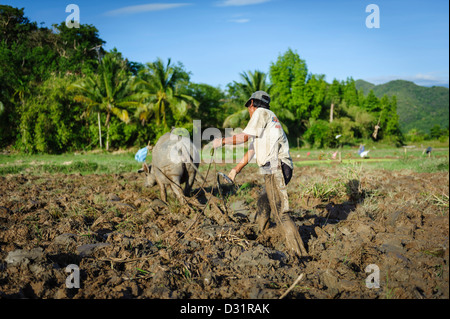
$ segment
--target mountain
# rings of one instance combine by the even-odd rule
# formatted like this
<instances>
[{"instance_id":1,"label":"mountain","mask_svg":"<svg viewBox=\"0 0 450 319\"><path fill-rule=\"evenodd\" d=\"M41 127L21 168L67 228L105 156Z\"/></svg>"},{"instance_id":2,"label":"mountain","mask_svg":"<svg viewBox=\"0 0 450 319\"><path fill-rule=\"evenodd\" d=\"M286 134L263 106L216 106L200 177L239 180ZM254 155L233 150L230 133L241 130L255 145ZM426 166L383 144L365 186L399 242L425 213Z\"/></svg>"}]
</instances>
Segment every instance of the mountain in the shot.
<instances>
[{"instance_id":1,"label":"mountain","mask_svg":"<svg viewBox=\"0 0 450 319\"><path fill-rule=\"evenodd\" d=\"M372 90L379 99L385 94L390 97L396 94L397 98L397 111L402 131L406 133L411 129L415 128L425 133L429 133L430 129L437 123L443 128L449 127L449 88L439 86L427 87L419 86L412 82L403 80L395 80L384 84L376 85L363 80L357 80L355 82L357 90L362 90L365 96Z\"/></svg>"}]
</instances>

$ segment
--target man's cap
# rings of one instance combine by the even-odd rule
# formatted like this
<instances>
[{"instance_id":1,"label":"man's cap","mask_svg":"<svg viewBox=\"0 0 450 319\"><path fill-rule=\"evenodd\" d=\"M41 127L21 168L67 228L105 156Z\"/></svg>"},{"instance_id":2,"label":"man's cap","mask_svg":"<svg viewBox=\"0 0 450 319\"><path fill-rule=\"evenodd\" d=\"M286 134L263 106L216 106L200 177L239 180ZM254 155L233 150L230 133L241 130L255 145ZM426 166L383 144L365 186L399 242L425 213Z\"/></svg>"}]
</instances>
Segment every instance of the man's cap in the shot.
<instances>
[{"instance_id":1,"label":"man's cap","mask_svg":"<svg viewBox=\"0 0 450 319\"><path fill-rule=\"evenodd\" d=\"M269 94L263 91L258 91L254 92L246 103L245 105L247 108L250 104L252 99L260 100L267 104L269 107L270 103L270 98Z\"/></svg>"}]
</instances>

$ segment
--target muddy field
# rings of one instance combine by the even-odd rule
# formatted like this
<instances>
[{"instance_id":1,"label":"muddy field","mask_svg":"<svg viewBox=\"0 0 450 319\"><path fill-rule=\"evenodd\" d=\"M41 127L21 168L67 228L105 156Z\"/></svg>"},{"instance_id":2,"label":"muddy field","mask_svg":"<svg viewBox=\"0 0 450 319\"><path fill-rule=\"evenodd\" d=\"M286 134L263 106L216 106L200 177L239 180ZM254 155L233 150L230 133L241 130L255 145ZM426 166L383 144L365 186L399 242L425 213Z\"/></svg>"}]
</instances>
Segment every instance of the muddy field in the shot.
<instances>
[{"instance_id":1,"label":"muddy field","mask_svg":"<svg viewBox=\"0 0 450 319\"><path fill-rule=\"evenodd\" d=\"M288 186L293 219L298 227L310 256L298 260L287 253L284 240L275 223L260 235L254 222L257 198L263 187L256 168L248 167L237 178L240 189L224 187L224 203L218 191L213 169L208 175L205 191L214 193L206 209L178 205L169 191L169 205L159 200L159 187L144 188L142 177L136 173L108 175L51 175L37 176L15 175L0 176L0 298L212 298L279 298L304 273L303 279L288 293L287 298L326 299L330 298L431 299L449 298L449 220L448 213L449 173L413 173L406 171L369 170L337 166L296 168L293 179ZM67 265L76 264L80 271L80 288L66 288ZM374 265L379 269L379 288L368 288L365 281L373 273ZM200 182L196 182L192 194L198 193L200 202L205 203L207 199Z\"/></svg>"}]
</instances>

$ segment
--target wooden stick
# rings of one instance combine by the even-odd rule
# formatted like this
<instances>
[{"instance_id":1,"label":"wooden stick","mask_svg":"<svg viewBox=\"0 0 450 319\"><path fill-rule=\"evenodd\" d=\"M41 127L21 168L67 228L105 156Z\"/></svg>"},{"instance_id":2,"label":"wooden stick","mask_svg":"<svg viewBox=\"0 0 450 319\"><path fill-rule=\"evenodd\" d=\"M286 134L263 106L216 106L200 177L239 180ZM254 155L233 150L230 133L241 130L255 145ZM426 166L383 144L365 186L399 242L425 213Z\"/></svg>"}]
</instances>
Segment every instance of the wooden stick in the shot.
<instances>
[{"instance_id":1,"label":"wooden stick","mask_svg":"<svg viewBox=\"0 0 450 319\"><path fill-rule=\"evenodd\" d=\"M300 274L298 278L296 280L283 295L278 298L281 299L282 299L287 296L290 291L294 288L303 277L304 273Z\"/></svg>"}]
</instances>

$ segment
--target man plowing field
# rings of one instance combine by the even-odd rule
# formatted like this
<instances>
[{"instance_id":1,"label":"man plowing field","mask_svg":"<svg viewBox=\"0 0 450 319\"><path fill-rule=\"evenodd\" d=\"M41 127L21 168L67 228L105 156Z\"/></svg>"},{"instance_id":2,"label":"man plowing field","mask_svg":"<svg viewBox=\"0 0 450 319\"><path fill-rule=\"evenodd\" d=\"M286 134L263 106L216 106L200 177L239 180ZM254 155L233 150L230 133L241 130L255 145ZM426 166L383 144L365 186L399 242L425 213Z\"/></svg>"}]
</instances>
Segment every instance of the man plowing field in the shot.
<instances>
[{"instance_id":1,"label":"man plowing field","mask_svg":"<svg viewBox=\"0 0 450 319\"><path fill-rule=\"evenodd\" d=\"M261 195L261 198L267 197L270 207L270 211L267 209L260 209L257 214L256 220L260 232L267 228L269 224L270 213L281 229L284 233L288 249L299 257L308 255L297 228L295 224L289 215L289 206L287 190L287 185L292 177L293 169L293 163L289 151L288 141L285 133L277 117L270 109L270 97L265 91L258 91L253 93L245 105L249 110L250 120L242 133L230 137L214 140L213 147L217 148L226 144L235 145L244 143L253 137L253 142L250 144L249 149L242 159L229 173L228 177L233 180L250 161L255 156L261 173L264 177L266 194Z\"/></svg>"}]
</instances>

